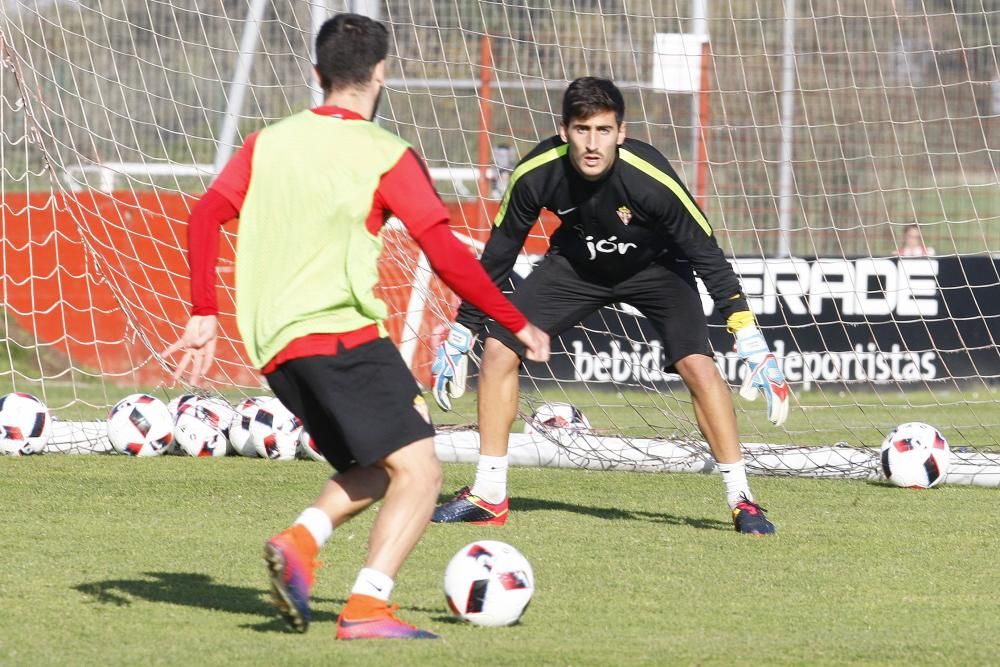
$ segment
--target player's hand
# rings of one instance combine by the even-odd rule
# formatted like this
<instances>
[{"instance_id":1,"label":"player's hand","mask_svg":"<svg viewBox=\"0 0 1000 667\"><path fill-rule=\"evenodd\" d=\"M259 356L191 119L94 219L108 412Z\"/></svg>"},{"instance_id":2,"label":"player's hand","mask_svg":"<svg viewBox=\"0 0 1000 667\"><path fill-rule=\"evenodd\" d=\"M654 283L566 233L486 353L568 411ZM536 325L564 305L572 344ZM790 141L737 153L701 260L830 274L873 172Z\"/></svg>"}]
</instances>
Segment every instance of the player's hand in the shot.
<instances>
[{"instance_id":1,"label":"player's hand","mask_svg":"<svg viewBox=\"0 0 1000 667\"><path fill-rule=\"evenodd\" d=\"M218 324L216 315L191 316L180 339L168 347L161 353L165 359L178 351L183 350L183 354L173 373L173 380L178 381L189 367L188 383L193 386L198 386L211 366L214 360L217 336L217 328Z\"/></svg>"},{"instance_id":2,"label":"player's hand","mask_svg":"<svg viewBox=\"0 0 1000 667\"><path fill-rule=\"evenodd\" d=\"M525 346L526 350L525 357L531 361L540 362L545 362L549 361L550 355L550 338L546 333L529 322L525 327L515 334L516 338Z\"/></svg>"},{"instance_id":3,"label":"player's hand","mask_svg":"<svg viewBox=\"0 0 1000 667\"><path fill-rule=\"evenodd\" d=\"M447 339L438 347L435 360L431 370L433 378L433 395L436 402L444 411L451 411L451 398L461 397L465 392L468 367L468 356L476 338L469 329L455 322L451 327Z\"/></svg>"},{"instance_id":4,"label":"player's hand","mask_svg":"<svg viewBox=\"0 0 1000 667\"><path fill-rule=\"evenodd\" d=\"M768 419L777 426L782 426L788 415L791 394L784 375L779 366L776 358L769 348L765 339L756 327L749 327L737 333L736 348L739 357L747 362L748 369L740 390L740 395L749 400L756 399L758 390L764 395L767 401Z\"/></svg>"}]
</instances>

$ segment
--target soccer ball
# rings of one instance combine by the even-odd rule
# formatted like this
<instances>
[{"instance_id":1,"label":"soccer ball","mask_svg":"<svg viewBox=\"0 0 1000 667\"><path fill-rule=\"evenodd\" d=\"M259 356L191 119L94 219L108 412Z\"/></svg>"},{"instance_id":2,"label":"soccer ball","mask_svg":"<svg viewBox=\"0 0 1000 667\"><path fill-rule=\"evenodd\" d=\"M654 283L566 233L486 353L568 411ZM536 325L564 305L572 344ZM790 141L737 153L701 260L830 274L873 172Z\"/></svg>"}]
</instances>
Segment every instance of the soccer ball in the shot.
<instances>
[{"instance_id":1,"label":"soccer ball","mask_svg":"<svg viewBox=\"0 0 1000 667\"><path fill-rule=\"evenodd\" d=\"M490 540L482 540L466 545L450 561L446 569L444 581L445 595L449 606L456 615L476 625L489 626L506 626L517 622L522 616L532 596L534 589L534 578L531 566L525 557L513 547L502 542Z\"/></svg>"},{"instance_id":2,"label":"soccer ball","mask_svg":"<svg viewBox=\"0 0 1000 667\"><path fill-rule=\"evenodd\" d=\"M16 392L0 396L0 453L17 456L36 454L42 453L49 439L51 430L51 420L47 407L38 399L31 394Z\"/></svg>"},{"instance_id":3,"label":"soccer ball","mask_svg":"<svg viewBox=\"0 0 1000 667\"><path fill-rule=\"evenodd\" d=\"M198 399L198 395L187 393L172 398L167 404L168 409L175 418L182 412L183 412L188 404Z\"/></svg>"},{"instance_id":4,"label":"soccer ball","mask_svg":"<svg viewBox=\"0 0 1000 667\"><path fill-rule=\"evenodd\" d=\"M301 421L276 398L269 398L259 405L249 425L249 442L255 450L258 456L271 460L289 460L295 458L298 439L298 430L301 426Z\"/></svg>"},{"instance_id":5,"label":"soccer ball","mask_svg":"<svg viewBox=\"0 0 1000 667\"><path fill-rule=\"evenodd\" d=\"M228 433L234 414L234 409L227 401L217 397L201 397L185 406L184 412L193 414L221 432L223 436L228 438Z\"/></svg>"},{"instance_id":6,"label":"soccer ball","mask_svg":"<svg viewBox=\"0 0 1000 667\"><path fill-rule=\"evenodd\" d=\"M210 420L202 417L194 409L179 413L174 426L174 441L177 445L180 453L195 457L218 457L225 456L227 448L227 438L220 428Z\"/></svg>"},{"instance_id":7,"label":"soccer ball","mask_svg":"<svg viewBox=\"0 0 1000 667\"><path fill-rule=\"evenodd\" d=\"M572 404L555 402L556 403L544 403L535 410L525 423L523 432L528 434L535 433L543 434L555 432L557 435L564 432L586 431L590 429L590 423L582 412Z\"/></svg>"},{"instance_id":8,"label":"soccer ball","mask_svg":"<svg viewBox=\"0 0 1000 667\"><path fill-rule=\"evenodd\" d=\"M188 404L198 399L197 395L189 393L185 393L174 397L167 403L167 407L176 422L177 416L184 411ZM180 444L175 438L168 446L164 453L174 455L180 455L185 453L180 449Z\"/></svg>"},{"instance_id":9,"label":"soccer ball","mask_svg":"<svg viewBox=\"0 0 1000 667\"><path fill-rule=\"evenodd\" d=\"M250 427L259 406L270 398L265 396L246 398L237 405L233 413L228 431L229 442L234 452L242 456L253 457L257 456L256 450L250 440Z\"/></svg>"},{"instance_id":10,"label":"soccer ball","mask_svg":"<svg viewBox=\"0 0 1000 667\"><path fill-rule=\"evenodd\" d=\"M166 405L159 399L147 394L137 393L128 396L119 401L111 410L107 422L107 434L114 449L118 452L133 456L154 456L162 454L172 441L174 421L172 415Z\"/></svg>"},{"instance_id":11,"label":"soccer ball","mask_svg":"<svg viewBox=\"0 0 1000 667\"><path fill-rule=\"evenodd\" d=\"M211 454L200 453L196 454L186 451L189 455L204 456L223 456L227 453L235 453L235 448L229 451L228 435L235 411L225 400L217 397L197 397L182 405L175 419L178 426L183 419L186 424L190 424L191 418L204 422L213 429L219 432L222 437L222 451L207 441L205 444L213 447ZM203 429L197 429L207 437L210 433ZM185 426L189 436L192 431L192 427ZM177 434L177 429L175 425L175 438Z\"/></svg>"},{"instance_id":12,"label":"soccer ball","mask_svg":"<svg viewBox=\"0 0 1000 667\"><path fill-rule=\"evenodd\" d=\"M888 434L881 445L881 458L882 468L886 479L897 486L913 488L930 488L941 482L947 473L950 461L950 450L946 440L936 428L916 421L899 425Z\"/></svg>"},{"instance_id":13,"label":"soccer ball","mask_svg":"<svg viewBox=\"0 0 1000 667\"><path fill-rule=\"evenodd\" d=\"M317 447L311 435L303 427L298 431L297 444L297 451L300 458L319 461L326 461L325 457Z\"/></svg>"}]
</instances>

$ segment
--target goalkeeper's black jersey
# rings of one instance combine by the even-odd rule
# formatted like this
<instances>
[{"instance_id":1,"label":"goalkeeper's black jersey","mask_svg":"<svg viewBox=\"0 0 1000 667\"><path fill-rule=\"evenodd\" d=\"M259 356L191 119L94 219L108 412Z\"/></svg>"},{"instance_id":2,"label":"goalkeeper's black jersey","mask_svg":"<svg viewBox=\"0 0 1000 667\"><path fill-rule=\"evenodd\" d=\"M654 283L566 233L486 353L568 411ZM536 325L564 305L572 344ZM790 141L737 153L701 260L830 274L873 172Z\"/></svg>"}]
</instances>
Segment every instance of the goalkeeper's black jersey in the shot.
<instances>
[{"instance_id":1,"label":"goalkeeper's black jersey","mask_svg":"<svg viewBox=\"0 0 1000 667\"><path fill-rule=\"evenodd\" d=\"M570 163L567 144L556 135L539 143L515 168L494 222L494 226L481 258L482 265L498 286L504 285L529 232L544 207L556 215L561 223L550 239L550 253L566 257L583 277L601 284L617 284L654 262L687 261L704 283L722 315L749 309L738 278L719 247L708 221L678 177L668 160L650 144L627 138L619 148L610 172L601 181L585 181ZM457 320L464 325L477 329L483 317L473 306L463 302Z\"/></svg>"}]
</instances>

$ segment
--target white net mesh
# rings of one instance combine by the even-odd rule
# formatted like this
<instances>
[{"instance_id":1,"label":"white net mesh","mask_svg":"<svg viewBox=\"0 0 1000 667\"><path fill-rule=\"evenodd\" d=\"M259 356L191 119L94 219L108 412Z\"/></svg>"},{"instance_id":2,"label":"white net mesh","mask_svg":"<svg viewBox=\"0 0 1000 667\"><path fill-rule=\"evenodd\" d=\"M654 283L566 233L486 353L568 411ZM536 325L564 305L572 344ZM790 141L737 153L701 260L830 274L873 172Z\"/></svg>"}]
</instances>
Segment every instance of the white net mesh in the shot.
<instances>
[{"instance_id":1,"label":"white net mesh","mask_svg":"<svg viewBox=\"0 0 1000 667\"><path fill-rule=\"evenodd\" d=\"M784 430L769 427L762 407L736 399L742 433L759 469L783 469L766 458L775 446L846 446L845 461L805 450L800 467L814 474L869 474L876 465L866 452L898 421L934 422L963 457L995 451L1000 414L995 405L1000 278L992 254L1000 249L1000 125L999 10L993 3L934 0L814 0L810 2L714 3L665 0L507 3L465 1L363 2L100 0L3 0L0 22L0 172L4 308L0 376L8 389L35 393L63 420L94 418L133 388L166 391L167 376L156 352L175 339L187 313L188 290L184 226L189 207L247 133L317 100L310 64L314 27L332 12L350 10L372 14L389 24L393 37L390 79L378 122L412 142L427 161L459 235L480 248L510 169L538 140L555 132L564 85L582 74L612 77L626 94L628 133L655 145L671 160L701 204L739 272L768 337L782 354L797 400ZM527 367L524 414L544 401L567 401L581 408L604 439L562 438L563 448L608 465L668 461L662 442L700 443L687 392L661 366L656 336L628 307L609 308L562 337L550 368ZM429 272L406 233L391 227L381 271L392 333L421 382L456 304ZM217 390L257 391L261 380L245 362L233 319L233 229L226 229L219 269L223 335L213 381ZM711 319L720 368L733 385L741 373L720 321ZM934 257L896 258L906 228L915 223ZM544 216L517 271L523 274L543 248L554 219ZM476 420L469 402L453 418L462 425Z\"/></svg>"}]
</instances>

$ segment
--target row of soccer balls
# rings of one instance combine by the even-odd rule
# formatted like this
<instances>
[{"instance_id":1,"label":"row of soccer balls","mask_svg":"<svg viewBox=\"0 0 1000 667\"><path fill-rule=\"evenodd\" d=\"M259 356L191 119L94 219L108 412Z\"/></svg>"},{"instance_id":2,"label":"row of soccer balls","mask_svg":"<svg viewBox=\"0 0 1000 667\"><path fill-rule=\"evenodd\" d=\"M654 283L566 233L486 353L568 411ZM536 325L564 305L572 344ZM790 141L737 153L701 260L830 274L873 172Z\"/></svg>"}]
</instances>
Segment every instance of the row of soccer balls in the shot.
<instances>
[{"instance_id":1,"label":"row of soccer balls","mask_svg":"<svg viewBox=\"0 0 1000 667\"><path fill-rule=\"evenodd\" d=\"M227 453L278 460L292 459L296 457L325 460L298 419L274 397L249 397L234 407L222 399L185 394L166 403L151 395L138 393L123 398L111 410L107 419L107 436L115 451L132 456L154 456L169 453L203 457L223 456ZM27 393L15 392L0 397L0 453L17 456L43 453L52 433L52 419L46 406L37 398Z\"/></svg>"},{"instance_id":2,"label":"row of soccer balls","mask_svg":"<svg viewBox=\"0 0 1000 667\"><path fill-rule=\"evenodd\" d=\"M112 408L107 421L108 438L116 451L135 456L154 456L166 453L181 453L196 457L220 456L230 453L278 460L300 457L319 460L324 459L299 420L274 397L249 397L234 407L222 399L185 394L173 399L167 404L149 394L133 394L122 399ZM928 488L939 484L947 474L951 457L947 441L937 429L921 422L908 422L895 427L881 444L880 459L884 476L896 486ZM0 451L5 454L24 455L43 452L51 430L51 418L45 405L31 394L12 393L0 397ZM525 432L586 431L591 427L580 409L565 403L546 403L539 407L526 423Z\"/></svg>"},{"instance_id":3,"label":"row of soccer balls","mask_svg":"<svg viewBox=\"0 0 1000 667\"><path fill-rule=\"evenodd\" d=\"M179 454L197 457L218 457L232 454L276 460L289 460L299 457L317 460L325 460L299 419L275 397L253 397L245 399L234 407L220 398L186 394L176 397L166 404L151 395L139 393L126 396L112 408L107 419L107 435L115 451L132 456L144 457L165 454Z\"/></svg>"}]
</instances>

